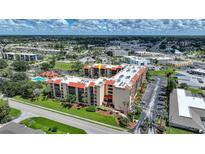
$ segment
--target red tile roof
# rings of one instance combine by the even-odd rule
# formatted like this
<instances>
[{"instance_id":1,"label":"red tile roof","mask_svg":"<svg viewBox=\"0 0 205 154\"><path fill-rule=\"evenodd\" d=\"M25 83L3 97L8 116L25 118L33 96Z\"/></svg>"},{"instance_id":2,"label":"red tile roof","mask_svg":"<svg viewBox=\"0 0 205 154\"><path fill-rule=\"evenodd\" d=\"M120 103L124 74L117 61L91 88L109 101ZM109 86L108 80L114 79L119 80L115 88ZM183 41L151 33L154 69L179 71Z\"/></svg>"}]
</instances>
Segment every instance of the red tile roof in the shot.
<instances>
[{"instance_id":1,"label":"red tile roof","mask_svg":"<svg viewBox=\"0 0 205 154\"><path fill-rule=\"evenodd\" d=\"M140 80L139 79L142 75L144 73L144 69L142 67L132 79L134 81Z\"/></svg>"},{"instance_id":2,"label":"red tile roof","mask_svg":"<svg viewBox=\"0 0 205 154\"><path fill-rule=\"evenodd\" d=\"M116 67L112 67L111 70L117 70L117 68Z\"/></svg>"},{"instance_id":3,"label":"red tile roof","mask_svg":"<svg viewBox=\"0 0 205 154\"><path fill-rule=\"evenodd\" d=\"M90 87L94 87L95 83L96 82L90 82L89 85Z\"/></svg>"},{"instance_id":4,"label":"red tile roof","mask_svg":"<svg viewBox=\"0 0 205 154\"><path fill-rule=\"evenodd\" d=\"M141 75L136 74L132 79L134 81L135 81L139 80L140 76Z\"/></svg>"},{"instance_id":5,"label":"red tile roof","mask_svg":"<svg viewBox=\"0 0 205 154\"><path fill-rule=\"evenodd\" d=\"M116 67L119 69L124 68L120 65Z\"/></svg>"},{"instance_id":6,"label":"red tile roof","mask_svg":"<svg viewBox=\"0 0 205 154\"><path fill-rule=\"evenodd\" d=\"M104 84L110 85L114 85L115 81L113 80L106 80L106 83Z\"/></svg>"},{"instance_id":7,"label":"red tile roof","mask_svg":"<svg viewBox=\"0 0 205 154\"><path fill-rule=\"evenodd\" d=\"M55 84L60 84L61 82L61 80L57 79L59 80L55 80L54 83Z\"/></svg>"},{"instance_id":8,"label":"red tile roof","mask_svg":"<svg viewBox=\"0 0 205 154\"><path fill-rule=\"evenodd\" d=\"M49 84L53 82L52 80L48 80L47 83Z\"/></svg>"},{"instance_id":9,"label":"red tile roof","mask_svg":"<svg viewBox=\"0 0 205 154\"><path fill-rule=\"evenodd\" d=\"M83 83L70 82L69 81L68 86L78 88L85 88L86 85Z\"/></svg>"},{"instance_id":10,"label":"red tile roof","mask_svg":"<svg viewBox=\"0 0 205 154\"><path fill-rule=\"evenodd\" d=\"M57 73L53 71L45 71L47 72L43 72L39 74L40 76L47 77L54 77L58 76L58 73Z\"/></svg>"}]
</instances>

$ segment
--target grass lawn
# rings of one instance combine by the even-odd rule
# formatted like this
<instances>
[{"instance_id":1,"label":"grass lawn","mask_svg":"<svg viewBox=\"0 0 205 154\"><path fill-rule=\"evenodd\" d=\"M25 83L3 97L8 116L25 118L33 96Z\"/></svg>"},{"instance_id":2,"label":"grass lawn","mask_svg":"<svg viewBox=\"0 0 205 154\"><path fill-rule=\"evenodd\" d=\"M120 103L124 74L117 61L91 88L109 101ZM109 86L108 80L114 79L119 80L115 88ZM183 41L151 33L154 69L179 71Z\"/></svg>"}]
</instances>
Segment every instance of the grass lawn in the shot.
<instances>
[{"instance_id":1,"label":"grass lawn","mask_svg":"<svg viewBox=\"0 0 205 154\"><path fill-rule=\"evenodd\" d=\"M18 118L20 116L21 112L20 110L13 108L11 108L9 115L10 115L12 119Z\"/></svg>"},{"instance_id":2,"label":"grass lawn","mask_svg":"<svg viewBox=\"0 0 205 154\"><path fill-rule=\"evenodd\" d=\"M165 76L168 72L172 72L175 70L172 68L167 68L163 70L151 71L149 71L150 75L153 76Z\"/></svg>"},{"instance_id":3,"label":"grass lawn","mask_svg":"<svg viewBox=\"0 0 205 154\"><path fill-rule=\"evenodd\" d=\"M108 116L102 115L98 113L94 112L89 112L84 108L79 109L73 108L66 108L62 106L60 101L51 99L47 99L45 100L41 97L40 97L35 101L33 101L26 99L21 98L23 97L17 96L16 95L15 99L18 100L33 104L48 108L63 112L75 115L81 117L89 119L103 123L114 126L119 126L116 121L115 117L113 116Z\"/></svg>"},{"instance_id":4,"label":"grass lawn","mask_svg":"<svg viewBox=\"0 0 205 154\"><path fill-rule=\"evenodd\" d=\"M189 87L187 90L191 91L191 93L196 94L203 94L205 92L203 90L199 89L197 89Z\"/></svg>"},{"instance_id":5,"label":"grass lawn","mask_svg":"<svg viewBox=\"0 0 205 154\"><path fill-rule=\"evenodd\" d=\"M166 134L193 134L193 132L181 129L172 127L167 127L165 132L163 133Z\"/></svg>"},{"instance_id":6,"label":"grass lawn","mask_svg":"<svg viewBox=\"0 0 205 154\"><path fill-rule=\"evenodd\" d=\"M41 117L35 117L27 119L26 119L22 121L21 120L21 124L23 124L33 129L39 129L43 131L48 134L68 134L66 133L73 134L86 134L86 132L84 130L74 127L57 122L52 120Z\"/></svg>"},{"instance_id":7,"label":"grass lawn","mask_svg":"<svg viewBox=\"0 0 205 154\"><path fill-rule=\"evenodd\" d=\"M55 67L55 69L66 70L72 70L73 69L71 64L70 63L60 62L56 62L54 69Z\"/></svg>"}]
</instances>

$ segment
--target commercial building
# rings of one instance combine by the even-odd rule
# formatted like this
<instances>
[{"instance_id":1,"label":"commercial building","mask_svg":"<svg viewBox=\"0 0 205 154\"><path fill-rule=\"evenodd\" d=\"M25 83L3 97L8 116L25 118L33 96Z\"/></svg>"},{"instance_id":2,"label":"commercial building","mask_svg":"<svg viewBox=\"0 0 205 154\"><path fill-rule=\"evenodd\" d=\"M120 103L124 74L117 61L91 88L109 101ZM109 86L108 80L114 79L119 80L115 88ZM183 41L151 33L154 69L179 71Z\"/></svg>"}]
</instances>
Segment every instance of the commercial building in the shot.
<instances>
[{"instance_id":1,"label":"commercial building","mask_svg":"<svg viewBox=\"0 0 205 154\"><path fill-rule=\"evenodd\" d=\"M115 57L118 56L128 56L129 51L124 50L119 47L121 46L110 46L106 48L106 52L113 54L111 55Z\"/></svg>"},{"instance_id":2,"label":"commercial building","mask_svg":"<svg viewBox=\"0 0 205 154\"><path fill-rule=\"evenodd\" d=\"M124 65L116 65L100 64L93 64L95 65L90 66L92 65L85 65L83 69L84 71L85 76L92 77L90 78L106 77L110 77L116 74L123 69Z\"/></svg>"},{"instance_id":3,"label":"commercial building","mask_svg":"<svg viewBox=\"0 0 205 154\"><path fill-rule=\"evenodd\" d=\"M193 96L190 91L186 91L183 89L174 89L170 96L169 113L169 124L170 126L177 127L194 131L200 131L198 130L205 131L205 121L204 123L205 117L205 101L203 97Z\"/></svg>"},{"instance_id":4,"label":"commercial building","mask_svg":"<svg viewBox=\"0 0 205 154\"><path fill-rule=\"evenodd\" d=\"M84 64L87 63L95 63L96 61L94 58L90 57L84 57L79 60L79 61Z\"/></svg>"},{"instance_id":5,"label":"commercial building","mask_svg":"<svg viewBox=\"0 0 205 154\"><path fill-rule=\"evenodd\" d=\"M204 89L205 87L205 79L198 78L189 76L177 76L177 82L180 84L184 83L188 85L187 86L195 88L199 88Z\"/></svg>"},{"instance_id":6,"label":"commercial building","mask_svg":"<svg viewBox=\"0 0 205 154\"><path fill-rule=\"evenodd\" d=\"M113 49L112 54L114 57L121 56L128 56L129 51L123 50L119 49L121 50L114 50Z\"/></svg>"},{"instance_id":7,"label":"commercial building","mask_svg":"<svg viewBox=\"0 0 205 154\"><path fill-rule=\"evenodd\" d=\"M125 57L127 60L129 64L135 64L141 66L146 66L150 65L150 60L144 58L133 56L125 56Z\"/></svg>"},{"instance_id":8,"label":"commercial building","mask_svg":"<svg viewBox=\"0 0 205 154\"><path fill-rule=\"evenodd\" d=\"M140 67L136 65L125 65L122 70L117 73L113 76L108 78L107 77L103 77L96 79L81 78L79 77L67 76L63 78L56 78L47 81L52 90L52 96L59 99L68 99L70 94L75 95L76 102L87 105L106 105L114 108L117 110L126 112L130 109L133 101L134 101L134 97L137 91L140 87L145 79L147 69L144 67ZM111 69L114 66L110 66Z\"/></svg>"},{"instance_id":9,"label":"commercial building","mask_svg":"<svg viewBox=\"0 0 205 154\"><path fill-rule=\"evenodd\" d=\"M142 50L138 51L140 50L134 52L137 56L146 57L159 57L160 55L160 58L163 54L162 53L154 52L150 52Z\"/></svg>"},{"instance_id":10,"label":"commercial building","mask_svg":"<svg viewBox=\"0 0 205 154\"><path fill-rule=\"evenodd\" d=\"M174 67L183 67L192 66L193 65L192 61L169 61L168 60L167 65Z\"/></svg>"},{"instance_id":11,"label":"commercial building","mask_svg":"<svg viewBox=\"0 0 205 154\"><path fill-rule=\"evenodd\" d=\"M205 76L205 70L203 69L197 68L199 69L192 69L188 71L188 73L193 74L202 75L200 76Z\"/></svg>"},{"instance_id":12,"label":"commercial building","mask_svg":"<svg viewBox=\"0 0 205 154\"><path fill-rule=\"evenodd\" d=\"M37 61L42 60L42 56L36 54L26 53L17 53L7 52L3 52L2 55L3 59L11 60L15 60L30 61Z\"/></svg>"}]
</instances>

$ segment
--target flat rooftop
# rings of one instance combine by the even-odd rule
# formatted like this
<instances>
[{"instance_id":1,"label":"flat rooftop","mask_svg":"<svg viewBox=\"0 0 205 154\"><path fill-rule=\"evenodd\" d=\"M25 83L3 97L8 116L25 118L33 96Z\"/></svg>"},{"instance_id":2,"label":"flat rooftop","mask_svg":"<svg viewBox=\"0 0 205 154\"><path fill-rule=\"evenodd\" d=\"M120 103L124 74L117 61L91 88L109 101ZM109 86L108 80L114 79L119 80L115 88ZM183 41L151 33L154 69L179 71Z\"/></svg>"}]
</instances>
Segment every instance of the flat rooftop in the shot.
<instances>
[{"instance_id":1,"label":"flat rooftop","mask_svg":"<svg viewBox=\"0 0 205 154\"><path fill-rule=\"evenodd\" d=\"M110 79L115 81L114 85L115 87L124 88L128 85L129 87L132 83L131 82L135 77L137 80L138 76L139 78L142 72L141 71L146 67L142 67L137 65L128 65L126 66L125 67L125 68L119 72L114 76L110 78Z\"/></svg>"},{"instance_id":2,"label":"flat rooftop","mask_svg":"<svg viewBox=\"0 0 205 154\"><path fill-rule=\"evenodd\" d=\"M5 52L2 54L6 54L17 55L15 54L20 55L32 55L30 56L35 55L36 55L38 54L28 53L19 53L9 52Z\"/></svg>"},{"instance_id":3,"label":"flat rooftop","mask_svg":"<svg viewBox=\"0 0 205 154\"><path fill-rule=\"evenodd\" d=\"M131 56L124 56L124 57L134 60L142 60L146 61L147 59L143 57Z\"/></svg>"},{"instance_id":4,"label":"flat rooftop","mask_svg":"<svg viewBox=\"0 0 205 154\"><path fill-rule=\"evenodd\" d=\"M168 63L173 64L180 64L192 62L193 61L171 61Z\"/></svg>"},{"instance_id":5,"label":"flat rooftop","mask_svg":"<svg viewBox=\"0 0 205 154\"><path fill-rule=\"evenodd\" d=\"M192 71L203 73L205 73L205 70L203 69L197 68L199 69L192 69Z\"/></svg>"},{"instance_id":6,"label":"flat rooftop","mask_svg":"<svg viewBox=\"0 0 205 154\"><path fill-rule=\"evenodd\" d=\"M54 82L56 84L61 84L59 83L67 84L74 87L79 88L84 88L90 86L92 83L92 86L96 85L98 83L99 85L99 81L98 81L94 79L84 78L72 76L66 76L64 77L59 77L53 78L49 80L48 79L48 83Z\"/></svg>"},{"instance_id":7,"label":"flat rooftop","mask_svg":"<svg viewBox=\"0 0 205 154\"><path fill-rule=\"evenodd\" d=\"M192 118L192 116L190 112L190 108L196 108L205 110L205 102L204 98L200 97L187 96L185 90L183 89L177 89L177 94L178 104L179 116L188 117L188 118Z\"/></svg>"}]
</instances>

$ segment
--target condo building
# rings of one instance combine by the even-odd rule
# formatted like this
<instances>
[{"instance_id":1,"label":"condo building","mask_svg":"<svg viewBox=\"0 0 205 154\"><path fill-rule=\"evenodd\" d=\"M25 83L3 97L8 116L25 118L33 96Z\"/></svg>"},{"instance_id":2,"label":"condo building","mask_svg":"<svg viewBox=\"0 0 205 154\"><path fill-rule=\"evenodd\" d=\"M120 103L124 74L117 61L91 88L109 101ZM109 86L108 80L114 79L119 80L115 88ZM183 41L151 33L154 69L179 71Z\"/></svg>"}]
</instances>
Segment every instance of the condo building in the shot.
<instances>
[{"instance_id":1,"label":"condo building","mask_svg":"<svg viewBox=\"0 0 205 154\"><path fill-rule=\"evenodd\" d=\"M2 55L3 59L10 60L15 60L30 61L38 61L42 59L42 57L40 55L28 53L15 53L9 52L6 52L2 53Z\"/></svg>"},{"instance_id":2,"label":"condo building","mask_svg":"<svg viewBox=\"0 0 205 154\"><path fill-rule=\"evenodd\" d=\"M124 65L113 65L101 64L103 65L99 64L95 64L91 66L89 65L85 65L83 69L84 71L84 75L92 78L107 77L111 77L116 74L123 69Z\"/></svg>"},{"instance_id":3,"label":"condo building","mask_svg":"<svg viewBox=\"0 0 205 154\"><path fill-rule=\"evenodd\" d=\"M104 105L112 107L117 110L121 111L126 112L130 110L133 102L134 102L134 98L137 91L141 86L145 79L147 68L143 66L142 67L135 65L125 65L123 69L111 77L101 77L97 79L84 78L69 76L62 78L54 78L47 81L50 87L52 92L51 93L55 98L67 100L70 94L75 96L76 100L75 102L87 105Z\"/></svg>"}]
</instances>

